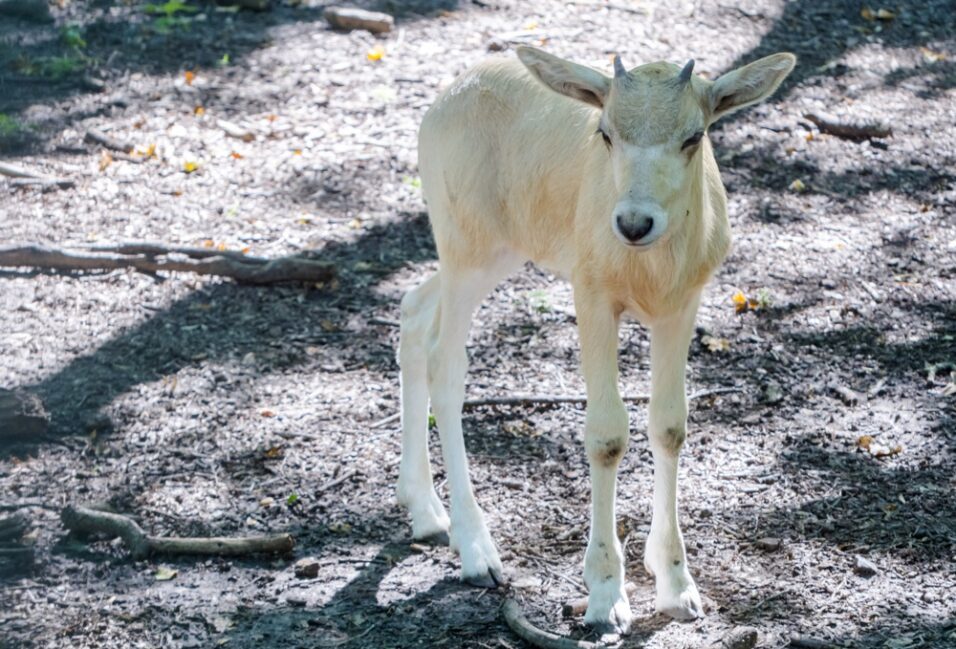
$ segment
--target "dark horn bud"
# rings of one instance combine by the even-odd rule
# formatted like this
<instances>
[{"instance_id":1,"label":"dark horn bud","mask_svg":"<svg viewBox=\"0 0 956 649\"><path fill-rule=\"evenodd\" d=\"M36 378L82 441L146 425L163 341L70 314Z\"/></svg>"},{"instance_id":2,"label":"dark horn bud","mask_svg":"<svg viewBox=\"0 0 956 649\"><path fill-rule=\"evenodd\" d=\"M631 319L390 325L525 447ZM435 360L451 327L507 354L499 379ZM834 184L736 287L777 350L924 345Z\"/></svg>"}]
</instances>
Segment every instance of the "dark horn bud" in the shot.
<instances>
[{"instance_id":1,"label":"dark horn bud","mask_svg":"<svg viewBox=\"0 0 956 649\"><path fill-rule=\"evenodd\" d=\"M624 66L619 55L615 55L613 63L614 65L614 70L615 78L620 79L624 79L627 75L627 71Z\"/></svg>"},{"instance_id":2,"label":"dark horn bud","mask_svg":"<svg viewBox=\"0 0 956 649\"><path fill-rule=\"evenodd\" d=\"M690 59L685 65L680 72L678 77L678 81L682 84L689 82L692 76L695 63L694 59Z\"/></svg>"}]
</instances>

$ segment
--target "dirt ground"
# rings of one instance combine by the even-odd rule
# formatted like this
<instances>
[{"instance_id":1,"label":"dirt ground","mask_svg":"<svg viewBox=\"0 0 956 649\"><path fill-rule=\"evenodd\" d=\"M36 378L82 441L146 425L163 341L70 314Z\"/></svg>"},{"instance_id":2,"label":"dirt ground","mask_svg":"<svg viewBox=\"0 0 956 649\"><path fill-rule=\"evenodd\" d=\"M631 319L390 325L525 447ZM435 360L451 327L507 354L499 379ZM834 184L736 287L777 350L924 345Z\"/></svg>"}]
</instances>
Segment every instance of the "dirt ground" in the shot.
<instances>
[{"instance_id":1,"label":"dirt ground","mask_svg":"<svg viewBox=\"0 0 956 649\"><path fill-rule=\"evenodd\" d=\"M11 269L0 272L0 386L38 394L53 417L48 436L7 441L0 451L0 515L22 510L31 517L35 562L6 564L0 580L0 647L522 647L499 614L504 594L460 585L457 560L446 547L413 547L406 515L394 502L400 440L396 425L371 426L397 411L396 321L400 296L437 265L416 173L415 131L423 113L444 84L497 47L527 42L606 70L615 51L629 67L653 60L695 61L709 78L774 51L795 51L800 64L773 100L724 121L711 132L730 197L735 249L706 292L689 366L689 390L737 389L693 404L681 473L680 508L691 564L709 615L686 625L653 615L653 583L640 562L650 519L651 479L644 406L632 406L633 439L621 469L619 510L636 622L623 647L713 647L740 625L758 629L760 648L785 647L798 635L828 647L956 647L956 378L956 128L956 13L950 0L900 0L884 6L837 0L691 2L513 1L384 3L399 17L387 36L330 31L318 2L276 4L263 13L199 4L197 12L148 13L143 3L67 0L51 6L52 22L0 13L0 150L4 161L75 180L76 188L54 191L0 185L0 241L72 245L140 240L244 249L266 256L308 251L339 266L339 279L324 285L255 288L220 279L127 272L68 274ZM536 625L585 638L580 619L562 620L560 604L579 595L590 502L580 406L485 408L465 413L465 432L476 490L520 601ZM470 345L469 396L583 392L569 287L530 267L501 286L478 313ZM297 539L294 558L132 560L116 541L72 538L60 525L58 511L73 503L96 503L133 516L153 534L228 535L288 531ZM621 336L621 382L629 393L648 389L648 338L641 326L627 323ZM803 115L891 126L890 138L855 141L820 133ZM93 127L152 151L145 163L108 157L82 138ZM317 579L296 579L291 562L311 555L321 562ZM255 139L231 139L217 124L223 119L242 125ZM737 315L732 297L738 289L761 306ZM859 556L876 566L872 577L854 571ZM440 459L435 458L440 495L446 495ZM160 567L177 571L173 580L156 579Z\"/></svg>"}]
</instances>

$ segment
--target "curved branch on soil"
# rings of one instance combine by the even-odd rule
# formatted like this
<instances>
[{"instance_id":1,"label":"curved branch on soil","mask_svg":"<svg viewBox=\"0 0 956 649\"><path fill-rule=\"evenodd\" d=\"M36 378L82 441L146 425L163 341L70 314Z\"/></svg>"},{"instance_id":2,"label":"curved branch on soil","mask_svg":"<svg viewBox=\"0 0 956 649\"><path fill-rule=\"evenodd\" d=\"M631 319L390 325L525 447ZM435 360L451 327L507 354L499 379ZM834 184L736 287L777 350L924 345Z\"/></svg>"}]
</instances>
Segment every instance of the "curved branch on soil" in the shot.
<instances>
[{"instance_id":1,"label":"curved branch on soil","mask_svg":"<svg viewBox=\"0 0 956 649\"><path fill-rule=\"evenodd\" d=\"M241 283L256 284L268 284L293 281L312 282L323 282L332 279L336 273L332 263L293 256L272 259L239 257L235 252L219 254L221 251L209 250L205 258L195 258L199 249L168 249L162 253L154 243L151 252L144 254L79 254L35 244L0 247L0 266L45 268L64 271L87 270L110 270L130 268L145 272L170 271L229 277ZM186 259L172 259L165 255L178 254Z\"/></svg>"},{"instance_id":2,"label":"curved branch on soil","mask_svg":"<svg viewBox=\"0 0 956 649\"><path fill-rule=\"evenodd\" d=\"M61 521L68 530L86 533L100 533L121 538L134 558L139 559L155 554L237 556L258 553L289 553L295 544L290 534L250 537L223 537L189 538L150 536L133 520L123 515L75 506L67 506L61 514Z\"/></svg>"},{"instance_id":3,"label":"curved branch on soil","mask_svg":"<svg viewBox=\"0 0 956 649\"><path fill-rule=\"evenodd\" d=\"M507 598L503 606L503 614L506 622L513 632L524 640L537 647L544 649L598 649L607 645L580 640L576 640L558 635L538 628L529 622L521 610L520 606L514 598Z\"/></svg>"}]
</instances>

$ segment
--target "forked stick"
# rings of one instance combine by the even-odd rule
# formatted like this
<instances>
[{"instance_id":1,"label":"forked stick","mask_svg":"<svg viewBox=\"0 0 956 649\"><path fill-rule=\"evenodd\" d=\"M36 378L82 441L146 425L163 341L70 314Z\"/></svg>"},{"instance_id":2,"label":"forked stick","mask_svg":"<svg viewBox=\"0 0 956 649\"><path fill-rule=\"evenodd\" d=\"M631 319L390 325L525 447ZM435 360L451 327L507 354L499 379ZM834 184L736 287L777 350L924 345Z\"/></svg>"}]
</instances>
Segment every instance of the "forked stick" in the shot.
<instances>
[{"instance_id":1,"label":"forked stick","mask_svg":"<svg viewBox=\"0 0 956 649\"><path fill-rule=\"evenodd\" d=\"M122 515L75 506L68 506L61 512L61 521L68 530L89 533L101 533L122 539L134 559L142 559L154 554L235 556L259 553L290 553L295 542L289 534L249 537L228 537L188 538L149 536L134 520Z\"/></svg>"}]
</instances>

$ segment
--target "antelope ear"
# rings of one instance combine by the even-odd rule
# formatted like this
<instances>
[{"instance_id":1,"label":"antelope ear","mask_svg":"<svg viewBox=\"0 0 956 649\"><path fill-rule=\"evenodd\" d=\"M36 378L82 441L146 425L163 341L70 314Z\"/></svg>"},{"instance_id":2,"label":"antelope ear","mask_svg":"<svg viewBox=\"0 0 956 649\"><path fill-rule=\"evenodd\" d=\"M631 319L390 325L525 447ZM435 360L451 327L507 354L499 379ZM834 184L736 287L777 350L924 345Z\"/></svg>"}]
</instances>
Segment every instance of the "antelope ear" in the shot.
<instances>
[{"instance_id":1,"label":"antelope ear","mask_svg":"<svg viewBox=\"0 0 956 649\"><path fill-rule=\"evenodd\" d=\"M611 79L591 68L570 62L532 47L523 46L517 48L517 55L520 60L537 79L556 92L599 108L603 107L605 99L610 89Z\"/></svg>"},{"instance_id":2,"label":"antelope ear","mask_svg":"<svg viewBox=\"0 0 956 649\"><path fill-rule=\"evenodd\" d=\"M711 113L711 121L715 121L721 117L737 110L764 100L774 92L795 66L796 58L792 53L776 53L725 74L718 78L709 88L709 98Z\"/></svg>"}]
</instances>

